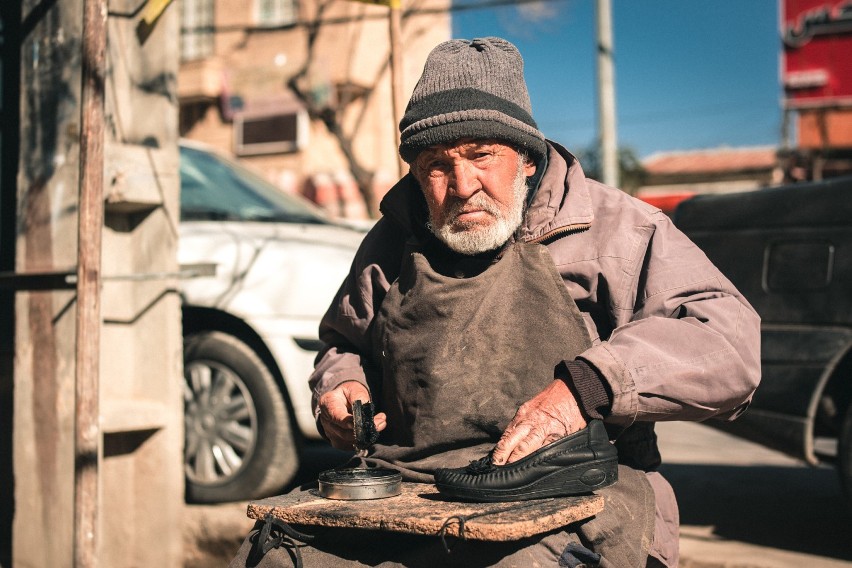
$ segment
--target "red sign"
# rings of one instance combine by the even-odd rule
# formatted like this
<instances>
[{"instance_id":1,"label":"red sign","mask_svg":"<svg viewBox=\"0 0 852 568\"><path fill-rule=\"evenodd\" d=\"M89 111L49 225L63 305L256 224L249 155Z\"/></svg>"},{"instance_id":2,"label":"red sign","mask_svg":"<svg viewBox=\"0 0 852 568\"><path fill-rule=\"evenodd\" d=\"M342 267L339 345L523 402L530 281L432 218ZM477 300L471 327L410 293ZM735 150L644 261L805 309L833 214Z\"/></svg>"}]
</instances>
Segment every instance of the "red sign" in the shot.
<instances>
[{"instance_id":1,"label":"red sign","mask_svg":"<svg viewBox=\"0 0 852 568\"><path fill-rule=\"evenodd\" d=\"M788 107L818 107L839 104L852 104L852 0L783 0L782 28L781 32L784 46L783 59L783 78Z\"/></svg>"}]
</instances>

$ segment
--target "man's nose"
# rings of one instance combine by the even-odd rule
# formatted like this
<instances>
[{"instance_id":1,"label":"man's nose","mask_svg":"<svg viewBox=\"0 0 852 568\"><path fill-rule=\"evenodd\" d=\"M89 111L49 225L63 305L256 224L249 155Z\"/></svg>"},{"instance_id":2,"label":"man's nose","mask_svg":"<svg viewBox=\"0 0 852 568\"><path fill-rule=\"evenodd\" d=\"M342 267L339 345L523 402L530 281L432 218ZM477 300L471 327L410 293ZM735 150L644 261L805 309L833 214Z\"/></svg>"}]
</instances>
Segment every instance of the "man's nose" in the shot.
<instances>
[{"instance_id":1,"label":"man's nose","mask_svg":"<svg viewBox=\"0 0 852 568\"><path fill-rule=\"evenodd\" d=\"M481 187L474 168L466 161L459 161L454 164L452 171L452 178L450 181L450 190L454 196L465 199L468 198L477 192Z\"/></svg>"}]
</instances>

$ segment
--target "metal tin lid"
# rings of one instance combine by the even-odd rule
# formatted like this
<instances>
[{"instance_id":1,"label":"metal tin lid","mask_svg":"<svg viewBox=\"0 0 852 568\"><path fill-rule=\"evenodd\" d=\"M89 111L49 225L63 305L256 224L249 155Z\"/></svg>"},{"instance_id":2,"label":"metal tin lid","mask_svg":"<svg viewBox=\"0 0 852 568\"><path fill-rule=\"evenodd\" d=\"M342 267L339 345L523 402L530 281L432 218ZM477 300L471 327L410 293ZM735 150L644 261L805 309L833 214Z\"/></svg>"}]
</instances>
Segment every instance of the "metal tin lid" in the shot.
<instances>
[{"instance_id":1,"label":"metal tin lid","mask_svg":"<svg viewBox=\"0 0 852 568\"><path fill-rule=\"evenodd\" d=\"M334 469L321 472L318 477L319 495L328 499L355 500L379 499L401 494L402 474L395 469L385 468L347 468L345 469Z\"/></svg>"}]
</instances>

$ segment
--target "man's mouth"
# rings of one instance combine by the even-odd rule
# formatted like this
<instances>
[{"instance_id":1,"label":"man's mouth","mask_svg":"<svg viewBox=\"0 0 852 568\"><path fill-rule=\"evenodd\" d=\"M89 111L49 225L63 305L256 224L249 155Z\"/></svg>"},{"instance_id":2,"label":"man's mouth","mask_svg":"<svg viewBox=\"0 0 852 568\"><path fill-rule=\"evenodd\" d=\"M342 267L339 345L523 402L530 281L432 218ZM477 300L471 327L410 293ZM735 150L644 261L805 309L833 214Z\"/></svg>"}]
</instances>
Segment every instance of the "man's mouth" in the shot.
<instances>
[{"instance_id":1,"label":"man's mouth","mask_svg":"<svg viewBox=\"0 0 852 568\"><path fill-rule=\"evenodd\" d=\"M479 225L492 223L500 214L490 203L481 198L478 203L473 203L469 202L462 204L458 204L455 211L450 214L451 223L462 228L471 228Z\"/></svg>"},{"instance_id":2,"label":"man's mouth","mask_svg":"<svg viewBox=\"0 0 852 568\"><path fill-rule=\"evenodd\" d=\"M458 221L465 222L474 221L483 218L493 216L488 210L477 208L467 208L458 212L455 218Z\"/></svg>"}]
</instances>

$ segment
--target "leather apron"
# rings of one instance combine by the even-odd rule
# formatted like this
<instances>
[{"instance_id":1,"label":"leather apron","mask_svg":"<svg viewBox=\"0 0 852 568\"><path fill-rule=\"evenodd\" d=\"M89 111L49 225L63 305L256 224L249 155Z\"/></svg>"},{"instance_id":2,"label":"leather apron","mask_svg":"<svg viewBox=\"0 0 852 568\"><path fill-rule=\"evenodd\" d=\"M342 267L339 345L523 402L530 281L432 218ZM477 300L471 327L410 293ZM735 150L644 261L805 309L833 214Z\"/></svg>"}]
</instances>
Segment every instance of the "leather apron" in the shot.
<instances>
[{"instance_id":1,"label":"leather apron","mask_svg":"<svg viewBox=\"0 0 852 568\"><path fill-rule=\"evenodd\" d=\"M585 323L544 245L517 243L507 248L498 260L476 276L458 278L438 273L423 254L415 251L404 260L399 278L393 283L375 319L374 360L381 366L381 385L371 385L377 407L386 413L388 426L369 457L402 470L405 479L432 483L432 472L439 467L460 467L486 454L495 445L521 404L535 396L554 380L554 369L559 362L572 359L591 345Z\"/></svg>"},{"instance_id":2,"label":"leather apron","mask_svg":"<svg viewBox=\"0 0 852 568\"><path fill-rule=\"evenodd\" d=\"M482 271L468 277L451 277L435 269L426 255L414 251L403 261L400 276L392 285L373 324L373 360L381 366L379 385L374 378L370 386L377 409L386 413L388 426L362 464L390 466L400 470L407 481L434 483L432 472L439 467L461 467L491 451L520 406L553 382L555 368L561 361L571 360L592 345L584 320L545 246L517 242L506 249L499 259ZM538 543L517 544L521 555L533 564L549 557L575 538L602 555L601 567L643 566L654 538L655 494L643 472L620 464L618 483L598 491L605 499L605 509L592 519L545 536ZM492 565L514 565L518 557L511 554Z\"/></svg>"}]
</instances>

